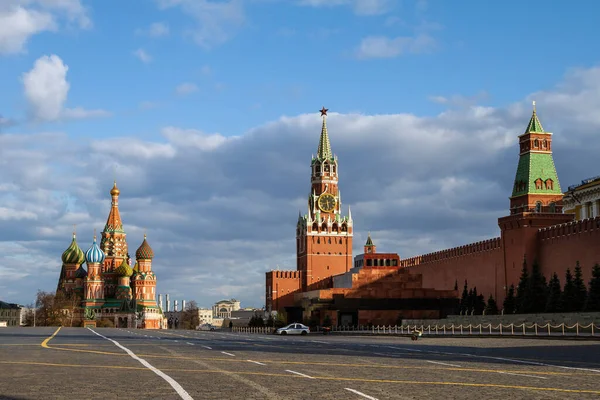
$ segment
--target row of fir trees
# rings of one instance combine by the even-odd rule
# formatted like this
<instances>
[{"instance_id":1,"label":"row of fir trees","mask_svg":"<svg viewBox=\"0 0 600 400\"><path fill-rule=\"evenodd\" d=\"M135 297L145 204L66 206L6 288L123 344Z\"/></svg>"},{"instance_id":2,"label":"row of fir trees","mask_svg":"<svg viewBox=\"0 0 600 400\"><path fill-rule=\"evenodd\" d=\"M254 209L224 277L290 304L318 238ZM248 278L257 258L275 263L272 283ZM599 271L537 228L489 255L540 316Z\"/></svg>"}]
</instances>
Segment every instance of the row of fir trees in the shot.
<instances>
[{"instance_id":1,"label":"row of fir trees","mask_svg":"<svg viewBox=\"0 0 600 400\"><path fill-rule=\"evenodd\" d=\"M566 270L564 286L555 272L548 282L541 272L539 264L534 260L530 272L524 260L519 284L516 289L511 284L503 304L503 314L546 313L592 311L600 311L600 265L596 264L593 268L591 278L587 287L582 277L582 271L578 261L572 274L570 269ZM484 315L493 315L499 312L497 303L491 294L486 301L483 295L478 294L476 287L469 289L466 280L460 302L460 314ZM459 289L456 281L455 290Z\"/></svg>"}]
</instances>

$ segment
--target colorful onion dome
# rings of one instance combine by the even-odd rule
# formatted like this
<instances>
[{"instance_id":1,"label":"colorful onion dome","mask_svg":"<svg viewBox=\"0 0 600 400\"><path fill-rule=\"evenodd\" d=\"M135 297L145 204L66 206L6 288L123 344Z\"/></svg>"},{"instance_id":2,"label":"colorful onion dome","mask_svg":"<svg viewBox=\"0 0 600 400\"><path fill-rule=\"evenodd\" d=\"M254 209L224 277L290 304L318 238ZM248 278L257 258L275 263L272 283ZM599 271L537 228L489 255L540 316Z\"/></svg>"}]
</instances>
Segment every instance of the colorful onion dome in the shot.
<instances>
[{"instance_id":1,"label":"colorful onion dome","mask_svg":"<svg viewBox=\"0 0 600 400\"><path fill-rule=\"evenodd\" d=\"M93 263L102 263L105 259L105 255L98 245L96 240L96 236L94 235L93 243L86 253L85 252L86 261L88 264Z\"/></svg>"},{"instance_id":2,"label":"colorful onion dome","mask_svg":"<svg viewBox=\"0 0 600 400\"><path fill-rule=\"evenodd\" d=\"M76 241L76 235L77 234L73 233L73 238L71 243L69 247L63 252L62 256L62 260L64 264L76 264L81 265L85 260L85 256L83 252L79 247Z\"/></svg>"},{"instance_id":3,"label":"colorful onion dome","mask_svg":"<svg viewBox=\"0 0 600 400\"><path fill-rule=\"evenodd\" d=\"M120 266L115 269L115 274L122 277L129 277L133 274L133 270L128 264L125 258L123 261Z\"/></svg>"},{"instance_id":4,"label":"colorful onion dome","mask_svg":"<svg viewBox=\"0 0 600 400\"><path fill-rule=\"evenodd\" d=\"M137 249L136 254L136 259L139 260L151 260L154 256L153 250L152 249L148 243L146 239L146 235L144 235L144 239L140 247Z\"/></svg>"},{"instance_id":5,"label":"colorful onion dome","mask_svg":"<svg viewBox=\"0 0 600 400\"><path fill-rule=\"evenodd\" d=\"M84 266L80 266L76 271L75 274L75 278L80 278L82 279L86 277L87 275L87 271L82 267Z\"/></svg>"},{"instance_id":6,"label":"colorful onion dome","mask_svg":"<svg viewBox=\"0 0 600 400\"><path fill-rule=\"evenodd\" d=\"M118 196L120 194L120 190L118 189L116 184L116 180L115 179L113 187L110 192L111 196Z\"/></svg>"}]
</instances>

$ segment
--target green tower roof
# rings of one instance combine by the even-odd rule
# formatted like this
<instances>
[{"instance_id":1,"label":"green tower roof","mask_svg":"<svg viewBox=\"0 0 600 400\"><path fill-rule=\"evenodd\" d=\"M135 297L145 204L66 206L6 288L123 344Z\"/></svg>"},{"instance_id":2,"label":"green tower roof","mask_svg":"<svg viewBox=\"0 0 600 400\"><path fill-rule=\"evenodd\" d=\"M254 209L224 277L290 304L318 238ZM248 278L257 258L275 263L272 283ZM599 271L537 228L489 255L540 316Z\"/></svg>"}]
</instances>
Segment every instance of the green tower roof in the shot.
<instances>
[{"instance_id":1,"label":"green tower roof","mask_svg":"<svg viewBox=\"0 0 600 400\"><path fill-rule=\"evenodd\" d=\"M551 152L535 152L530 150L520 155L511 198L529 194L562 194L552 154ZM533 102L533 113L526 130L524 134L535 133L549 133L544 131L535 109L535 102ZM541 180L539 185L538 180Z\"/></svg>"},{"instance_id":2,"label":"green tower roof","mask_svg":"<svg viewBox=\"0 0 600 400\"><path fill-rule=\"evenodd\" d=\"M535 100L533 103L533 112L531 118L527 127L524 133L524 134L533 133L546 133L543 128L541 123L537 115L535 105Z\"/></svg>"},{"instance_id":3,"label":"green tower roof","mask_svg":"<svg viewBox=\"0 0 600 400\"><path fill-rule=\"evenodd\" d=\"M370 233L369 231L368 237L366 242L365 247L373 247L374 245L374 244L370 235Z\"/></svg>"}]
</instances>

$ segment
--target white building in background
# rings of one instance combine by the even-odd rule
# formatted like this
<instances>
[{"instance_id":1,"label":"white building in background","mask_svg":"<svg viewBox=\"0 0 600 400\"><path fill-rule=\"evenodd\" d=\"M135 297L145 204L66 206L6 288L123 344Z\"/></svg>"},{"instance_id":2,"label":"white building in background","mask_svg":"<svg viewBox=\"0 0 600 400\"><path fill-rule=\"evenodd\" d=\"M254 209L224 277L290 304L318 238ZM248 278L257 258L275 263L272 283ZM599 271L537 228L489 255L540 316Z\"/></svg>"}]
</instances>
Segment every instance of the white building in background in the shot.
<instances>
[{"instance_id":1,"label":"white building in background","mask_svg":"<svg viewBox=\"0 0 600 400\"><path fill-rule=\"evenodd\" d=\"M589 218L594 218L600 216L600 176L597 177L586 179L579 184L569 186L568 191L564 193L563 202L563 213L575 213L575 220L581 220Z\"/></svg>"},{"instance_id":2,"label":"white building in background","mask_svg":"<svg viewBox=\"0 0 600 400\"><path fill-rule=\"evenodd\" d=\"M231 318L231 312L240 310L241 306L241 302L235 299L229 300L222 300L214 304L212 310L213 318Z\"/></svg>"},{"instance_id":3,"label":"white building in background","mask_svg":"<svg viewBox=\"0 0 600 400\"><path fill-rule=\"evenodd\" d=\"M207 308L199 308L198 310L199 316L199 320L201 325L204 324L209 324L213 325L213 313L211 309Z\"/></svg>"}]
</instances>

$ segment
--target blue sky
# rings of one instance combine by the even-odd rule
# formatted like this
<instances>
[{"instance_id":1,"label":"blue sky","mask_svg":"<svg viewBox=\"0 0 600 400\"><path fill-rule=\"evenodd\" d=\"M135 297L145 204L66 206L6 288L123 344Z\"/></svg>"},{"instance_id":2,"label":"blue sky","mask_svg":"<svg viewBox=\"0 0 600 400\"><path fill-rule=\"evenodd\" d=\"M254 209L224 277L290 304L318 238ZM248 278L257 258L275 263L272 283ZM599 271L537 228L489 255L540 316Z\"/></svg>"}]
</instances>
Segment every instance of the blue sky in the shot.
<instances>
[{"instance_id":1,"label":"blue sky","mask_svg":"<svg viewBox=\"0 0 600 400\"><path fill-rule=\"evenodd\" d=\"M599 127L600 85L597 2L581 0L575 8L567 2L388 0L239 0L235 1L171 0L142 1L8 0L0 4L0 134L3 175L0 179L0 248L0 299L27 303L37 289L52 290L58 277L60 253L68 246L71 225L78 223L82 248L87 248L93 228L102 229L109 204L108 192L115 170L122 193L123 218L130 235L130 247L138 247L144 227L156 245L159 291L207 305L224 297L238 297L247 305L262 306L264 272L277 266L294 269L294 225L298 209L303 209L309 182L308 159L318 143L319 108L329 107L332 145L340 157L345 202L352 205L357 230L355 255L369 229L382 250L399 252L402 258L497 235L496 218L505 213L516 166L516 137L527 122L534 98L545 128L555 132L556 163L563 188L600 171L583 156L596 154L590 143ZM418 207L436 207L435 216L416 218ZM22 270L21 260L42 265Z\"/></svg>"}]
</instances>

